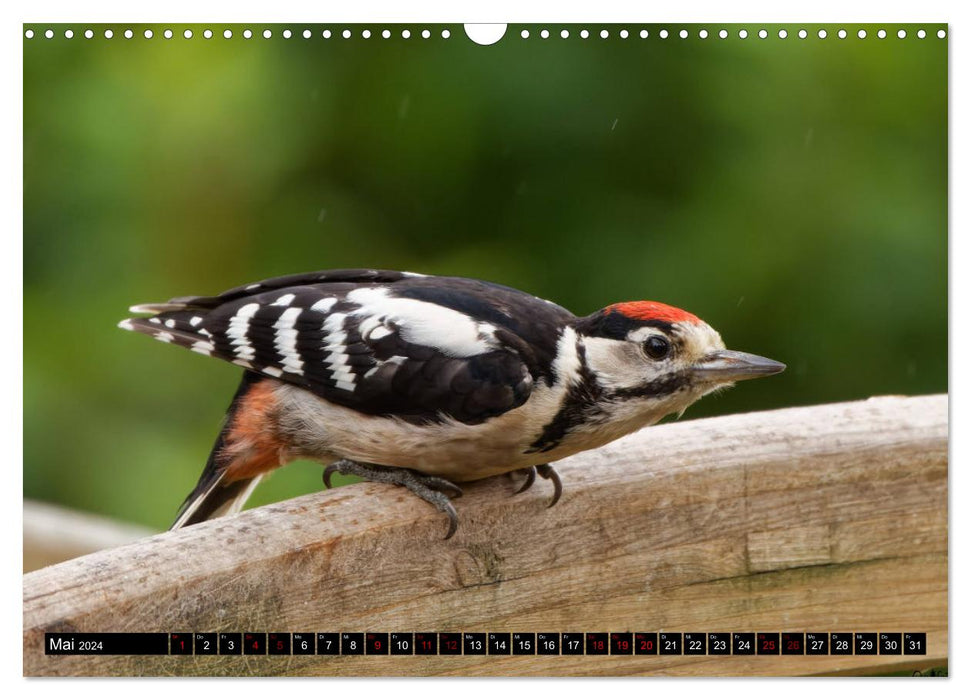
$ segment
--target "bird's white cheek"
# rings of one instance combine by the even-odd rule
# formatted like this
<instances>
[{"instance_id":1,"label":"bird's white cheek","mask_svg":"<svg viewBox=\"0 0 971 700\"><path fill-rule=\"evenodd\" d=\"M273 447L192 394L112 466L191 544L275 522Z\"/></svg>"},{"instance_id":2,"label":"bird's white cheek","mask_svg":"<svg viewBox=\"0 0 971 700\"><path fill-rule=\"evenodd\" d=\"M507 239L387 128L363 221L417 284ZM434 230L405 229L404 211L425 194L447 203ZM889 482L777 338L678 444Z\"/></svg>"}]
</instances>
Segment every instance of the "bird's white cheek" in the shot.
<instances>
[{"instance_id":1,"label":"bird's white cheek","mask_svg":"<svg viewBox=\"0 0 971 700\"><path fill-rule=\"evenodd\" d=\"M584 341L587 364L598 378L598 382L605 388L612 389L633 388L644 384L664 372L664 363L649 364L634 344L628 342L596 337L586 337Z\"/></svg>"}]
</instances>

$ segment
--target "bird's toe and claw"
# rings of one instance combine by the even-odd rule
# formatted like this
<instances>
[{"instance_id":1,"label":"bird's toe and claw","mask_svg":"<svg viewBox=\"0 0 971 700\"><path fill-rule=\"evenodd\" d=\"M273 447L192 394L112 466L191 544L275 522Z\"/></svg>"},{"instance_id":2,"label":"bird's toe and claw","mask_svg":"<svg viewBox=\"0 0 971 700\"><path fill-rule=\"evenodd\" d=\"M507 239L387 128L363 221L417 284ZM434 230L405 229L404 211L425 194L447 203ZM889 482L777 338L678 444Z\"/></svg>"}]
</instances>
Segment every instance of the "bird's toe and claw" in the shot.
<instances>
[{"instance_id":1,"label":"bird's toe and claw","mask_svg":"<svg viewBox=\"0 0 971 700\"><path fill-rule=\"evenodd\" d=\"M560 477L553 467L548 464L542 464L518 470L513 473L525 475L525 480L521 487L515 493L520 494L531 488L535 481L537 474L542 478L549 480L553 483L554 489L554 496L546 507L552 507L557 503L562 494L562 483Z\"/></svg>"},{"instance_id":2,"label":"bird's toe and claw","mask_svg":"<svg viewBox=\"0 0 971 700\"><path fill-rule=\"evenodd\" d=\"M526 478L523 483L515 493L517 495L526 491L532 487L536 478L536 469L534 465L526 468L517 470L509 474L512 475L522 475Z\"/></svg>"},{"instance_id":3,"label":"bird's toe and claw","mask_svg":"<svg viewBox=\"0 0 971 700\"><path fill-rule=\"evenodd\" d=\"M460 487L444 478L423 474L411 469L360 463L345 459L341 459L327 466L324 470L322 477L325 487L332 488L331 477L335 472L344 475L354 475L365 480L398 485L406 488L447 515L449 519L449 526L445 539L450 539L456 531L458 524L457 512L449 499L460 497L463 493ZM562 493L562 482L555 469L548 464L542 464L513 472L525 476L525 481L516 493L521 493L529 489L534 483L537 475L552 482L554 487L554 495L547 507L551 507L557 503Z\"/></svg>"},{"instance_id":4,"label":"bird's toe and claw","mask_svg":"<svg viewBox=\"0 0 971 700\"><path fill-rule=\"evenodd\" d=\"M449 527L445 539L451 538L457 529L458 517L450 499L462 496L462 489L455 484L443 478L422 474L411 469L360 463L342 459L326 467L323 473L323 484L331 489L330 476L335 472L345 475L355 475L365 480L398 485L406 488L447 515L449 519Z\"/></svg>"}]
</instances>

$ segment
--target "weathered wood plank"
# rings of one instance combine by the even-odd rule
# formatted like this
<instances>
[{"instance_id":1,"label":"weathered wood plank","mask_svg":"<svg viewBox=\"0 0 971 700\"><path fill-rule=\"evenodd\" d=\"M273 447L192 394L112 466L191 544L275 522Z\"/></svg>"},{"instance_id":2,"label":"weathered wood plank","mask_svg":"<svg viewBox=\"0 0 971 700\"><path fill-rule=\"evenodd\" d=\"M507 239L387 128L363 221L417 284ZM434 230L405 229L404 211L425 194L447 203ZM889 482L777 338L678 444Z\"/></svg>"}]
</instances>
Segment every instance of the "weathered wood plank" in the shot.
<instances>
[{"instance_id":1,"label":"weathered wood plank","mask_svg":"<svg viewBox=\"0 0 971 700\"><path fill-rule=\"evenodd\" d=\"M23 571L28 572L101 550L124 545L154 534L146 528L37 501L25 500L23 504Z\"/></svg>"},{"instance_id":2,"label":"weathered wood plank","mask_svg":"<svg viewBox=\"0 0 971 700\"><path fill-rule=\"evenodd\" d=\"M454 539L444 542L445 518L400 489L381 484L360 484L298 498L53 566L24 576L24 668L27 675L199 674L462 675L660 674L745 675L755 674L874 673L882 667L931 667L947 660L947 396L897 397L659 425L595 451L557 463L566 491L558 507L545 509L548 483L515 497L513 484L501 478L470 486L457 503L461 524ZM700 657L55 657L42 654L44 631L923 631L928 633L928 656Z\"/></svg>"}]
</instances>

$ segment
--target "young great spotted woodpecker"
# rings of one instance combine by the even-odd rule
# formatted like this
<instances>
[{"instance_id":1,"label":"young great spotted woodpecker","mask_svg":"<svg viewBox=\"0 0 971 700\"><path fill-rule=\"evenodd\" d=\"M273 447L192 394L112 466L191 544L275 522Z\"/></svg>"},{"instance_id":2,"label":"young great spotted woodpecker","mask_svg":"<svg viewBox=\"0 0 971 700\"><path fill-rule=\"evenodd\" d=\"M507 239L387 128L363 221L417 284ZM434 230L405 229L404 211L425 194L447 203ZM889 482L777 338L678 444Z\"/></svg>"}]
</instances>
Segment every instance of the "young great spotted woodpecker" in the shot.
<instances>
[{"instance_id":1,"label":"young great spotted woodpecker","mask_svg":"<svg viewBox=\"0 0 971 700\"><path fill-rule=\"evenodd\" d=\"M280 277L236 288L213 297L182 297L163 303L134 306L132 312L152 315L124 320L118 326L242 366L246 370L198 484L184 502L172 529L239 511L263 475L293 460L304 457L326 464L325 485L334 471L404 486L449 515L448 539L456 531L457 515L448 497L462 494L456 483L517 471L526 477L520 492L531 486L537 473L554 484L553 506L561 492L560 479L548 463L602 445L687 408L702 396L741 380L780 373L786 365L759 356L727 350L719 334L695 315L658 302L640 301L615 304L580 318L558 305L505 286L469 279L372 270L332 270Z\"/></svg>"}]
</instances>

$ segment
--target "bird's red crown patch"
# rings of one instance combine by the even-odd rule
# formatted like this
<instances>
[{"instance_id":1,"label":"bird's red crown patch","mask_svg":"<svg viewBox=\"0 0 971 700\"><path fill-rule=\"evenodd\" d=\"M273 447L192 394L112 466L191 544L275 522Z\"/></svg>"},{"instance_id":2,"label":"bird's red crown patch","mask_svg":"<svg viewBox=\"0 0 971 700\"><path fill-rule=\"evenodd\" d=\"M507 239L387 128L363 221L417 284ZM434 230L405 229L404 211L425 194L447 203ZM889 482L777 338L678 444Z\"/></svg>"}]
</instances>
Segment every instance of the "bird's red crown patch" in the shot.
<instances>
[{"instance_id":1,"label":"bird's red crown patch","mask_svg":"<svg viewBox=\"0 0 971 700\"><path fill-rule=\"evenodd\" d=\"M658 302L648 301L635 301L614 304L606 308L607 312L616 312L635 320L646 321L660 321L670 323L686 322L691 323L700 323L700 319L695 315L678 308Z\"/></svg>"}]
</instances>

